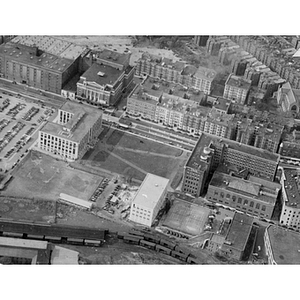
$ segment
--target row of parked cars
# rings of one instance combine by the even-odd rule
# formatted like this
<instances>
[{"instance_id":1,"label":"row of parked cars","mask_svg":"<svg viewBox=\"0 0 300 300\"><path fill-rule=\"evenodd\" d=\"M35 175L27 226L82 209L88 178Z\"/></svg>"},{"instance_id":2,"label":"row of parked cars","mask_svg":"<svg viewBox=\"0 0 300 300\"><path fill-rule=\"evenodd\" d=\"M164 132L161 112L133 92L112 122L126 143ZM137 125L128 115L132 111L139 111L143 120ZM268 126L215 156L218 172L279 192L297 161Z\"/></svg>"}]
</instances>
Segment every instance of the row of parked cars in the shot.
<instances>
[{"instance_id":1,"label":"row of parked cars","mask_svg":"<svg viewBox=\"0 0 300 300\"><path fill-rule=\"evenodd\" d=\"M38 113L40 109L35 107L31 107L29 111L27 112L26 113L23 117L22 119L26 121L31 121L32 118Z\"/></svg>"},{"instance_id":2,"label":"row of parked cars","mask_svg":"<svg viewBox=\"0 0 300 300\"><path fill-rule=\"evenodd\" d=\"M1 133L3 129L7 126L9 126L7 125L11 122L9 121L11 120L3 119L1 120L0 121L0 131Z\"/></svg>"},{"instance_id":3,"label":"row of parked cars","mask_svg":"<svg viewBox=\"0 0 300 300\"><path fill-rule=\"evenodd\" d=\"M20 131L25 127L25 124L21 123L23 122L18 122L11 130L6 133L2 140L0 140L0 153L7 145L18 133Z\"/></svg>"},{"instance_id":4,"label":"row of parked cars","mask_svg":"<svg viewBox=\"0 0 300 300\"><path fill-rule=\"evenodd\" d=\"M10 105L10 101L7 97L7 99L5 99L0 108L0 112L2 112Z\"/></svg>"},{"instance_id":5,"label":"row of parked cars","mask_svg":"<svg viewBox=\"0 0 300 300\"><path fill-rule=\"evenodd\" d=\"M102 193L108 184L109 183L109 179L107 178L105 178L100 184L95 192L90 199L92 202L96 202L97 199Z\"/></svg>"},{"instance_id":6,"label":"row of parked cars","mask_svg":"<svg viewBox=\"0 0 300 300\"><path fill-rule=\"evenodd\" d=\"M14 118L15 118L18 113L26 107L26 104L19 103L17 104L6 113L6 115L11 117Z\"/></svg>"}]
</instances>

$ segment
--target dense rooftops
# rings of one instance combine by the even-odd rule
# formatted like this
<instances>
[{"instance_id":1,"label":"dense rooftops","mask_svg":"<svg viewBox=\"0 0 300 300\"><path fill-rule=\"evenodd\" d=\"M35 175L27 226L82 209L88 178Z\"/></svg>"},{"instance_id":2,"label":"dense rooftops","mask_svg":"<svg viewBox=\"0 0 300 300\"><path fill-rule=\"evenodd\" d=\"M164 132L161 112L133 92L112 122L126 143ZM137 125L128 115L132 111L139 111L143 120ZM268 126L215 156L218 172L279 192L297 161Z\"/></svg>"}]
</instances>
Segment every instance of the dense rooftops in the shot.
<instances>
[{"instance_id":1,"label":"dense rooftops","mask_svg":"<svg viewBox=\"0 0 300 300\"><path fill-rule=\"evenodd\" d=\"M148 173L145 178L138 191L133 201L134 204L140 205L149 209L154 209L157 203L167 187L169 182L169 179L168 179Z\"/></svg>"},{"instance_id":2,"label":"dense rooftops","mask_svg":"<svg viewBox=\"0 0 300 300\"><path fill-rule=\"evenodd\" d=\"M104 86L108 85L113 86L120 77L122 75L123 71L117 69L110 66L105 65L101 65L97 63L95 63L82 75L81 75L79 83L83 83L83 81L89 82L93 82L99 85Z\"/></svg>"},{"instance_id":3,"label":"dense rooftops","mask_svg":"<svg viewBox=\"0 0 300 300\"><path fill-rule=\"evenodd\" d=\"M203 67L200 66L197 70L195 74L194 75L195 77L204 79L212 81L216 76L217 74L217 72L211 69L210 69Z\"/></svg>"},{"instance_id":4,"label":"dense rooftops","mask_svg":"<svg viewBox=\"0 0 300 300\"><path fill-rule=\"evenodd\" d=\"M130 54L126 54L117 52L107 49L102 49L104 50L94 51L93 50L93 55L96 59L101 60L107 61L111 62L115 64L119 64L125 66L125 67L128 66L130 58Z\"/></svg>"},{"instance_id":5,"label":"dense rooftops","mask_svg":"<svg viewBox=\"0 0 300 300\"><path fill-rule=\"evenodd\" d=\"M49 122L43 127L41 131L50 134L64 138L76 142L80 142L83 137L87 134L90 128L91 128L101 115L100 111L87 106L83 106L74 103L66 102L61 108L60 110L72 113L73 115L71 119L67 124L63 125L53 122Z\"/></svg>"},{"instance_id":6,"label":"dense rooftops","mask_svg":"<svg viewBox=\"0 0 300 300\"><path fill-rule=\"evenodd\" d=\"M74 60L80 56L87 52L87 48L84 46L77 45L60 39L48 36L38 36L18 36L11 40L11 43L27 45L28 46L33 46L37 47L41 50L54 55L64 58Z\"/></svg>"}]
</instances>

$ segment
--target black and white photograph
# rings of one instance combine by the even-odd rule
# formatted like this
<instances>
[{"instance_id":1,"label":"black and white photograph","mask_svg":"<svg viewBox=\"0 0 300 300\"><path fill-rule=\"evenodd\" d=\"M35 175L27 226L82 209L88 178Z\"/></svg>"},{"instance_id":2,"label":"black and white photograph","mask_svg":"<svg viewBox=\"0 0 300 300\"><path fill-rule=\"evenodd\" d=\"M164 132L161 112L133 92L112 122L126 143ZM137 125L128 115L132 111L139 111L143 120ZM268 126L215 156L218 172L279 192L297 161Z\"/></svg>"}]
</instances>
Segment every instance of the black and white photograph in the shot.
<instances>
[{"instance_id":1,"label":"black and white photograph","mask_svg":"<svg viewBox=\"0 0 300 300\"><path fill-rule=\"evenodd\" d=\"M40 11L29 29L18 26L11 28L7 21L0 29L0 267L4 271L16 268L33 276L50 272L50 277L82 275L99 292L102 285L104 297L121 298L123 293L130 299L130 286L144 281L155 289L168 279L162 289L175 284L168 276L184 280L185 289L197 287L203 280L214 281L247 275L247 281L253 280L272 265L285 271L300 264L300 35L294 30L271 30L262 27L265 21L251 19L259 28L238 28L238 22L246 22L246 16L238 15L233 29L225 27L227 18L212 11L210 22L217 23L211 28L209 22L188 24L189 18L181 20L185 26L173 29L170 16L166 16L165 26L143 28L142 23L161 21L165 16L158 8L144 6L138 13L132 11L103 18L104 10L97 12L95 6L82 3L75 16L71 13L53 17L53 22L44 30ZM190 6L182 4L181 14L195 14ZM80 14L90 10L92 15L81 18ZM104 278L110 282L109 288L100 282ZM197 291L207 298L209 291ZM127 30L127 20L134 24ZM110 23L118 29L109 30Z\"/></svg>"}]
</instances>

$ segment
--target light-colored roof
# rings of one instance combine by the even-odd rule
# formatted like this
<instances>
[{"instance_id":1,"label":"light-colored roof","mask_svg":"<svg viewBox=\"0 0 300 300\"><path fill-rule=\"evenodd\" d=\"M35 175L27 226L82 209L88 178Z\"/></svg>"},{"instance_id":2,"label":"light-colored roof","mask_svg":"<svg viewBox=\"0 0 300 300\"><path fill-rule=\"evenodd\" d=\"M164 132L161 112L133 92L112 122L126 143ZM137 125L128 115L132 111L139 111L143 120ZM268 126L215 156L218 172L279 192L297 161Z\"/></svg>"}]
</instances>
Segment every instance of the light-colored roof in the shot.
<instances>
[{"instance_id":1,"label":"light-colored roof","mask_svg":"<svg viewBox=\"0 0 300 300\"><path fill-rule=\"evenodd\" d=\"M150 209L154 209L161 196L164 192L168 185L169 181L169 179L158 176L148 173L145 178L138 191L133 201L134 204Z\"/></svg>"},{"instance_id":2,"label":"light-colored roof","mask_svg":"<svg viewBox=\"0 0 300 300\"><path fill-rule=\"evenodd\" d=\"M71 202L73 204L81 206L88 208L91 208L92 204L91 202L77 198L67 194L61 193L60 194L60 199L64 201Z\"/></svg>"},{"instance_id":3,"label":"light-colored roof","mask_svg":"<svg viewBox=\"0 0 300 300\"><path fill-rule=\"evenodd\" d=\"M47 246L48 242L46 241L41 241L29 240L14 238L0 237L0 246L13 247L21 248L38 249L47 249Z\"/></svg>"},{"instance_id":4,"label":"light-colored roof","mask_svg":"<svg viewBox=\"0 0 300 300\"><path fill-rule=\"evenodd\" d=\"M54 246L51 257L51 264L56 265L74 265L78 264L79 254L79 252L61 247L59 246Z\"/></svg>"},{"instance_id":5,"label":"light-colored roof","mask_svg":"<svg viewBox=\"0 0 300 300\"><path fill-rule=\"evenodd\" d=\"M74 118L75 122L79 121L78 122L72 131L70 135L62 135L63 128L69 126L59 124L52 122L48 122L41 130L41 131L55 136L62 137L71 141L78 142L83 138L94 124L100 117L103 113L99 110L83 105L78 104L73 102L66 102L61 108L62 111L66 111L71 113L74 115L70 122L74 124L72 120Z\"/></svg>"}]
</instances>

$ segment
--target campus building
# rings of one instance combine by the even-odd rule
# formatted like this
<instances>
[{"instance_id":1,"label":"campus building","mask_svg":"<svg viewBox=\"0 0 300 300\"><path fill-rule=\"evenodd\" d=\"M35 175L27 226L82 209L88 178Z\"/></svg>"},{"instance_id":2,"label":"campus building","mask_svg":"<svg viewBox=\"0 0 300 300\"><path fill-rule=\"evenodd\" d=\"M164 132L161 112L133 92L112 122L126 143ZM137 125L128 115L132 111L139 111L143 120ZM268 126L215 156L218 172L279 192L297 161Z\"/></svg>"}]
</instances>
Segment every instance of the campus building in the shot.
<instances>
[{"instance_id":1,"label":"campus building","mask_svg":"<svg viewBox=\"0 0 300 300\"><path fill-rule=\"evenodd\" d=\"M223 95L224 98L229 99L241 104L245 104L247 99L248 94L251 86L251 81L245 79L241 77L236 76L232 74L230 74L227 79L225 83L225 87Z\"/></svg>"},{"instance_id":2,"label":"campus building","mask_svg":"<svg viewBox=\"0 0 300 300\"><path fill-rule=\"evenodd\" d=\"M294 264L300 264L300 257L299 253L300 245L300 237L299 233L291 231L275 225L271 225L266 228L264 236L264 241L266 252L267 257L268 255L268 264L274 265L281 264L285 265Z\"/></svg>"},{"instance_id":3,"label":"campus building","mask_svg":"<svg viewBox=\"0 0 300 300\"><path fill-rule=\"evenodd\" d=\"M236 176L216 171L211 179L206 196L208 200L222 205L230 207L251 215L267 219L271 219L281 186L280 184L251 176L247 179L240 178Z\"/></svg>"},{"instance_id":4,"label":"campus building","mask_svg":"<svg viewBox=\"0 0 300 300\"><path fill-rule=\"evenodd\" d=\"M283 168L281 174L281 180L280 180L282 187L282 208L280 218L279 220L280 224L284 225L300 232L300 194L299 190L300 184L300 174L297 169L291 169Z\"/></svg>"},{"instance_id":5,"label":"campus building","mask_svg":"<svg viewBox=\"0 0 300 300\"><path fill-rule=\"evenodd\" d=\"M24 84L39 89L58 94L60 94L63 87L79 70L81 61L88 51L86 47L79 46L65 41L50 37L44 36L17 36L7 43L0 45L0 76L17 83Z\"/></svg>"},{"instance_id":6,"label":"campus building","mask_svg":"<svg viewBox=\"0 0 300 300\"><path fill-rule=\"evenodd\" d=\"M214 150L210 148L211 142L211 137L207 135L202 134L197 144L184 167L184 171L182 187L182 192L192 195L199 196L203 193L204 187L208 177L213 165L213 160Z\"/></svg>"},{"instance_id":7,"label":"campus building","mask_svg":"<svg viewBox=\"0 0 300 300\"><path fill-rule=\"evenodd\" d=\"M135 196L131 205L130 214L129 219L134 222L146 226L151 227L156 217L159 210L164 202L167 191L167 188L169 183L169 179L168 179L148 173L145 178Z\"/></svg>"},{"instance_id":8,"label":"campus building","mask_svg":"<svg viewBox=\"0 0 300 300\"><path fill-rule=\"evenodd\" d=\"M59 109L56 117L52 122L50 121L39 131L38 144L38 149L46 153L50 153L56 157L72 161L82 157L90 147L93 147L102 129L102 112L89 107L69 102L67 102Z\"/></svg>"},{"instance_id":9,"label":"campus building","mask_svg":"<svg viewBox=\"0 0 300 300\"><path fill-rule=\"evenodd\" d=\"M117 59L115 60L109 56L107 57L103 52L92 55L96 61L92 64L90 68L80 76L80 79L77 83L77 98L95 105L103 105L107 106L114 105L120 98L124 90L132 83L134 75L134 68L130 66L124 61L125 66Z\"/></svg>"},{"instance_id":10,"label":"campus building","mask_svg":"<svg viewBox=\"0 0 300 300\"><path fill-rule=\"evenodd\" d=\"M182 189L183 192L198 196L203 192L204 185L209 173L210 172L215 170L221 164L225 164L235 166L240 173L246 171L251 175L272 181L274 180L279 160L279 155L260 149L238 143L234 141L202 133L198 141L185 166Z\"/></svg>"},{"instance_id":11,"label":"campus building","mask_svg":"<svg viewBox=\"0 0 300 300\"><path fill-rule=\"evenodd\" d=\"M235 213L232 219L228 217L224 219L220 231L217 233L213 233L211 237L206 246L207 250L213 253L217 252L222 255L230 259L234 259L239 261L244 259L245 255L249 255L249 249L246 251L248 247L251 249L254 242L255 242L256 230L253 224L253 217L248 216L244 214L239 213Z\"/></svg>"}]
</instances>

